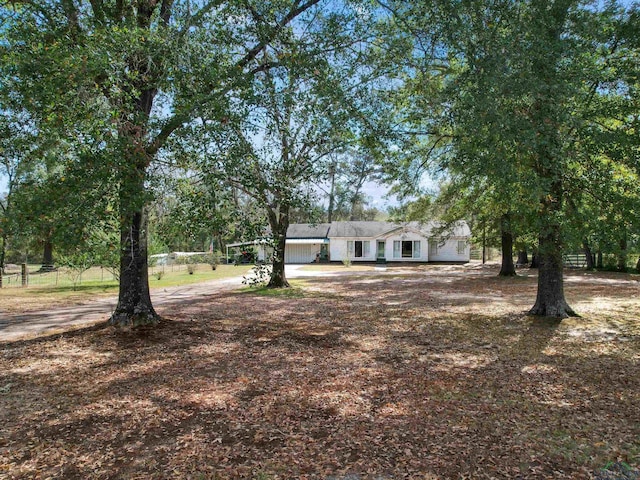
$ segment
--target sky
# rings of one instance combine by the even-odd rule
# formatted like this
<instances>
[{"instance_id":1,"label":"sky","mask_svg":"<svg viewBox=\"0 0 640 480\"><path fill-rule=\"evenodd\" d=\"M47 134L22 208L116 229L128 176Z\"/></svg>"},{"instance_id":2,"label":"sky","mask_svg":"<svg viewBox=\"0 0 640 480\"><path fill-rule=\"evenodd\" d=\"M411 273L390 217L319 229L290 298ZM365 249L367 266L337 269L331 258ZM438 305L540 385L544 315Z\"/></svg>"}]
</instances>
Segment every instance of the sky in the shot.
<instances>
[{"instance_id":1,"label":"sky","mask_svg":"<svg viewBox=\"0 0 640 480\"><path fill-rule=\"evenodd\" d=\"M389 195L389 187L373 182L366 182L362 190L369 200L368 205L382 211L387 211L389 206L399 206L399 201L395 195Z\"/></svg>"}]
</instances>

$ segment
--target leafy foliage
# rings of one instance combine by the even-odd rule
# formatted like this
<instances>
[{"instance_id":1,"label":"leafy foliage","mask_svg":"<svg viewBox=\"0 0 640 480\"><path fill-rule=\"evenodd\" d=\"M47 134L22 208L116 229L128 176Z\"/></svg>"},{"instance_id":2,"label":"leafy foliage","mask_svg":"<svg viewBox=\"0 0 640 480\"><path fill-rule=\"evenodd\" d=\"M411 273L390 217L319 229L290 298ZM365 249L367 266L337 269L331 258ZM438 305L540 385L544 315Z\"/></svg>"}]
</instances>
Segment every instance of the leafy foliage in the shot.
<instances>
[{"instance_id":1,"label":"leafy foliage","mask_svg":"<svg viewBox=\"0 0 640 480\"><path fill-rule=\"evenodd\" d=\"M593 153L594 132L613 119L594 107L598 103L628 103L635 76L613 68L622 50L634 58L637 54L625 38L635 16L613 2L600 8L562 0L542 2L483 2L461 3L444 0L408 5L399 2L389 2L404 32L415 40L411 58L415 66L405 82L405 102L399 104L399 112L424 134L424 151L431 156L418 158L416 164L449 173L462 192L480 192L495 209L496 217L515 214L521 224L536 231L542 260L538 300L531 312L539 315L564 316L574 314L566 303L562 289L561 257L573 213L570 206L581 194L590 166L604 158ZM617 165L613 172L625 164L607 155L607 161ZM597 136L612 149L616 143L602 135ZM608 170L603 184L608 192L615 192L608 180ZM623 210L622 217L633 216L636 207ZM636 173L627 176L632 185ZM631 154L633 148L629 144L625 155ZM621 204L631 206L634 201Z\"/></svg>"},{"instance_id":2,"label":"leafy foliage","mask_svg":"<svg viewBox=\"0 0 640 480\"><path fill-rule=\"evenodd\" d=\"M148 293L145 207L151 199L147 184L154 165L172 156L168 153L177 147L197 119L204 117L220 122L231 116L234 95L249 88L254 74L272 68L258 59L271 42L286 40L292 31L289 26L293 20L315 6L319 0L245 3L208 1L193 4L189 1L136 2L128 1L114 3L56 0L43 2L17 2L0 8L2 31L2 87L17 105L32 114L38 134L61 139L69 152L68 159L83 170L83 182L75 184L79 191L86 192L83 185L104 182L115 202L121 240L121 297L112 321L124 324L158 323Z\"/></svg>"}]
</instances>

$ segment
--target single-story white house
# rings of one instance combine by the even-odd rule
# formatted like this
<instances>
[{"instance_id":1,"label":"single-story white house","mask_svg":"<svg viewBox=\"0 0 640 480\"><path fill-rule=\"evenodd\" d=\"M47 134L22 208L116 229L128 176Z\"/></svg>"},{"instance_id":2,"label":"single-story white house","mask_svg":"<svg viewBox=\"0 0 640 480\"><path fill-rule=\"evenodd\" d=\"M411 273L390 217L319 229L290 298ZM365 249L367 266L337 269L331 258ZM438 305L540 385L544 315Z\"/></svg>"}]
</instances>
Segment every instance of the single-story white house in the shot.
<instances>
[{"instance_id":1,"label":"single-story white house","mask_svg":"<svg viewBox=\"0 0 640 480\"><path fill-rule=\"evenodd\" d=\"M470 230L465 221L457 222L450 231L441 231L440 225L436 222L420 223L416 222L402 223L359 221L347 221L318 224L291 224L287 232L285 258L285 263L308 263L316 261L332 261L373 262L379 261L396 262L468 262L470 258ZM259 259L265 259L266 253L262 247L258 253Z\"/></svg>"}]
</instances>

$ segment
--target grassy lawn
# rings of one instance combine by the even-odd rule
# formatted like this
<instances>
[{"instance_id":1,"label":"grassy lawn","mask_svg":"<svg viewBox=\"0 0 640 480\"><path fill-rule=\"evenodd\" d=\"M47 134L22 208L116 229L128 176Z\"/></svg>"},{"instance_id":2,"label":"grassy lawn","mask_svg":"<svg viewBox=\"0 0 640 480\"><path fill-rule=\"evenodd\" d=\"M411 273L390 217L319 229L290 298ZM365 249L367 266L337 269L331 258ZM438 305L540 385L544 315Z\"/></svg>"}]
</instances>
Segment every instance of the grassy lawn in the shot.
<instances>
[{"instance_id":1,"label":"grassy lawn","mask_svg":"<svg viewBox=\"0 0 640 480\"><path fill-rule=\"evenodd\" d=\"M638 275L566 272L567 300L583 317L556 322L526 316L535 298L536 273L524 272L518 279L500 279L495 268L417 268L407 275L381 274L307 278L294 286L294 294L277 295L261 291L223 292L165 310L165 321L156 329L128 332L100 326L55 337L5 344L0 351L0 468L1 478L254 479L590 479L637 479L640 460L640 308Z\"/></svg>"},{"instance_id":2,"label":"grassy lawn","mask_svg":"<svg viewBox=\"0 0 640 480\"><path fill-rule=\"evenodd\" d=\"M111 274L98 268L92 268L83 274L83 279L81 283L74 285L70 276L63 270L40 275L34 273L30 273L30 286L26 288L12 287L0 289L0 312L14 313L30 311L59 306L65 306L83 303L97 298L118 295L118 282L114 280ZM186 265L165 268L157 267L150 269L149 278L150 289L165 288L222 279L246 274L250 269L252 265L219 265L215 271L207 264L198 264L193 274L189 274Z\"/></svg>"}]
</instances>

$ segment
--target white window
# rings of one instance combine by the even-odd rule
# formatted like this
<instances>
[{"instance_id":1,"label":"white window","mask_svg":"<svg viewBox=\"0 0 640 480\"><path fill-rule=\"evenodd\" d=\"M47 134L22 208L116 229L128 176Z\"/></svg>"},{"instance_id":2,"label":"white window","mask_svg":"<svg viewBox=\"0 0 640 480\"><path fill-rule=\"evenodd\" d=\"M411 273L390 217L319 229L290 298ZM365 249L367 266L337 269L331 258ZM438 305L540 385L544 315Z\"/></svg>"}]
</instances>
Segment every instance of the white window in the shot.
<instances>
[{"instance_id":1,"label":"white window","mask_svg":"<svg viewBox=\"0 0 640 480\"><path fill-rule=\"evenodd\" d=\"M457 243L457 253L458 255L462 255L465 254L466 250L466 241L462 241L460 239Z\"/></svg>"},{"instance_id":2,"label":"white window","mask_svg":"<svg viewBox=\"0 0 640 480\"><path fill-rule=\"evenodd\" d=\"M356 258L367 257L370 255L370 241L348 241L347 244L348 256Z\"/></svg>"},{"instance_id":3,"label":"white window","mask_svg":"<svg viewBox=\"0 0 640 480\"><path fill-rule=\"evenodd\" d=\"M393 258L420 258L421 250L420 241L393 241Z\"/></svg>"},{"instance_id":4,"label":"white window","mask_svg":"<svg viewBox=\"0 0 640 480\"><path fill-rule=\"evenodd\" d=\"M421 248L420 241L413 241L413 258L420 258L421 254Z\"/></svg>"},{"instance_id":5,"label":"white window","mask_svg":"<svg viewBox=\"0 0 640 480\"><path fill-rule=\"evenodd\" d=\"M430 239L429 242L429 255L430 257L435 256L438 254L438 241L434 239Z\"/></svg>"}]
</instances>

